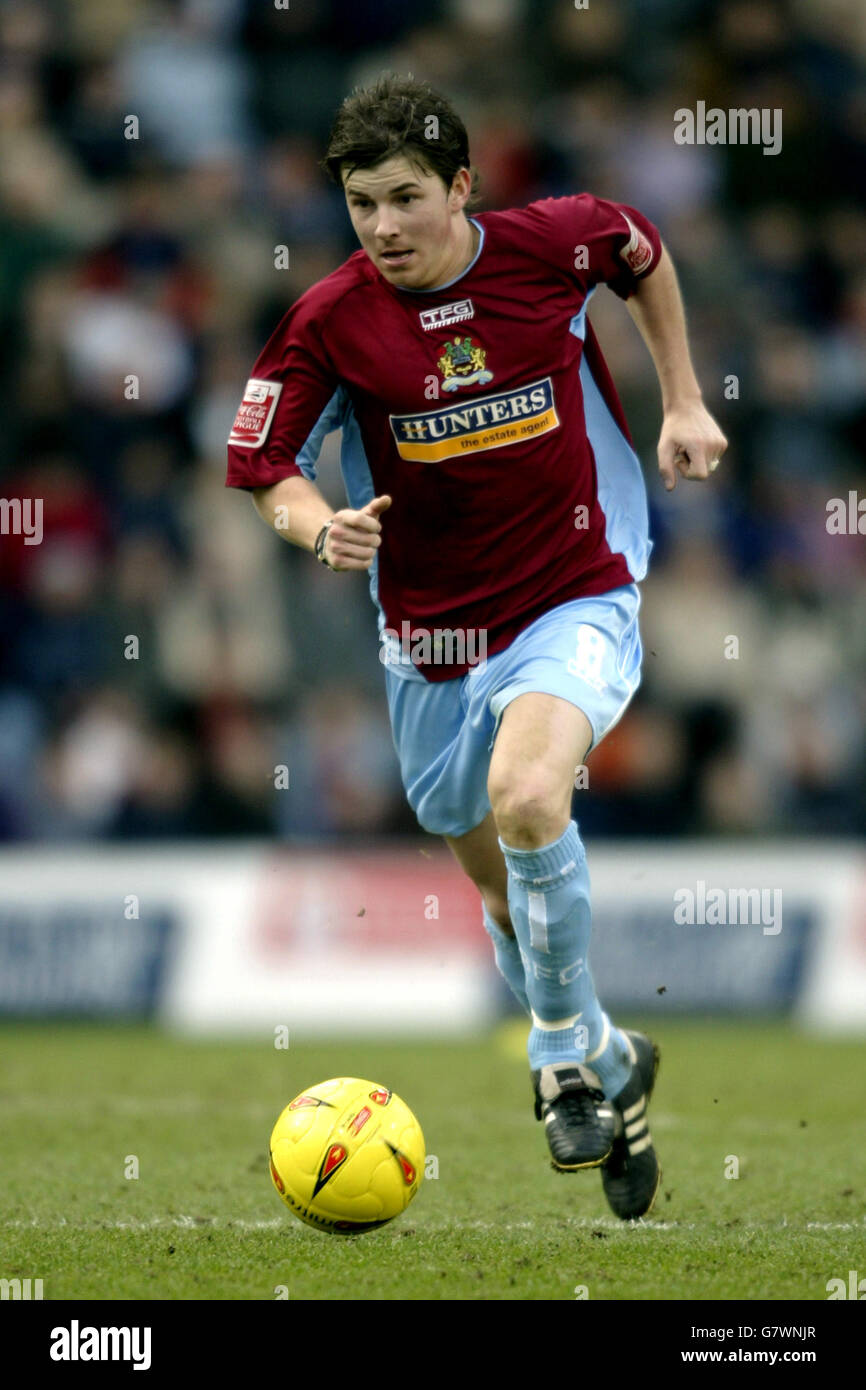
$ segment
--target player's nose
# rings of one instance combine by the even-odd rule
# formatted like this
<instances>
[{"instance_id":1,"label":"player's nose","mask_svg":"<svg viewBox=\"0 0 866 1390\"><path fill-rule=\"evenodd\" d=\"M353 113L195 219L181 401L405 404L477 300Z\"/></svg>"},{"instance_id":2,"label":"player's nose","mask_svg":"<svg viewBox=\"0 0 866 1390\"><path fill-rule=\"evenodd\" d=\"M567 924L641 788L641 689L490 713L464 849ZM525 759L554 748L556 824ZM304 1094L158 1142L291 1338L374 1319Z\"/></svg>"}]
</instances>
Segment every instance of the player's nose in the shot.
<instances>
[{"instance_id":1,"label":"player's nose","mask_svg":"<svg viewBox=\"0 0 866 1390\"><path fill-rule=\"evenodd\" d=\"M399 225L392 211L384 209L379 214L376 230L377 237L383 242L397 238L400 231ZM381 249L388 249L386 245Z\"/></svg>"}]
</instances>

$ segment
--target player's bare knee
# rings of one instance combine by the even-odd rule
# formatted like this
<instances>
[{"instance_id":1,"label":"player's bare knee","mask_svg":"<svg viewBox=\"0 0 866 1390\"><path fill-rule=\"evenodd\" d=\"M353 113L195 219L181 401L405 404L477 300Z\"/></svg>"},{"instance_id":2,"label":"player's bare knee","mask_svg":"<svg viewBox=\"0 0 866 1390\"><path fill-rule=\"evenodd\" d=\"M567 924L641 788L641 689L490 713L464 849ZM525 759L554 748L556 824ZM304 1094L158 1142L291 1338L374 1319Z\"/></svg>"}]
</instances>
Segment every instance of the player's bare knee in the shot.
<instances>
[{"instance_id":1,"label":"player's bare knee","mask_svg":"<svg viewBox=\"0 0 866 1390\"><path fill-rule=\"evenodd\" d=\"M499 835L506 844L514 848L537 848L550 843L561 835L568 822L568 807L562 805L560 796L541 785L528 785L497 792L495 788L490 791L491 802Z\"/></svg>"}]
</instances>

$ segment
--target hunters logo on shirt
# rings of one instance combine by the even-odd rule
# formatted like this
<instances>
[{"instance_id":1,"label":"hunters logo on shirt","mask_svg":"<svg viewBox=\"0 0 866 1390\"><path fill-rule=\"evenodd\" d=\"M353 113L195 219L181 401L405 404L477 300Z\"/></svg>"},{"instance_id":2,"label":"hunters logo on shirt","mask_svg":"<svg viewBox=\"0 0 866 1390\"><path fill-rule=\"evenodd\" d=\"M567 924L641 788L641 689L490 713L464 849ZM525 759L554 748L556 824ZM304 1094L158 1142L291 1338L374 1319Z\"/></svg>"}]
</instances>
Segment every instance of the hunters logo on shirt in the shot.
<instances>
[{"instance_id":1,"label":"hunters logo on shirt","mask_svg":"<svg viewBox=\"0 0 866 1390\"><path fill-rule=\"evenodd\" d=\"M462 405L409 415L389 416L389 421L400 457L411 461L436 462L447 458L523 442L532 437L556 429L560 423L555 407L551 377L547 377L530 385L475 399Z\"/></svg>"}]
</instances>

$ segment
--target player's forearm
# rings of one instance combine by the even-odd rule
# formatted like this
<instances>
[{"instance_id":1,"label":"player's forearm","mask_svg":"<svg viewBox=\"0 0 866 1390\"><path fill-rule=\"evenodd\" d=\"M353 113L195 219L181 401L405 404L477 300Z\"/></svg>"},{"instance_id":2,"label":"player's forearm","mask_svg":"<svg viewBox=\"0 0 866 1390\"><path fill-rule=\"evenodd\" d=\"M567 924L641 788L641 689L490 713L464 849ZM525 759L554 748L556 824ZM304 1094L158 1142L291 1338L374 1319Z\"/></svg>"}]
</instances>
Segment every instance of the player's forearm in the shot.
<instances>
[{"instance_id":1,"label":"player's forearm","mask_svg":"<svg viewBox=\"0 0 866 1390\"><path fill-rule=\"evenodd\" d=\"M667 250L663 247L663 253L656 268L645 278L639 281L638 288L627 301L627 306L652 356L660 384L664 412L675 409L687 403L701 400L701 392L692 363L688 344L684 310L675 269Z\"/></svg>"},{"instance_id":2,"label":"player's forearm","mask_svg":"<svg viewBox=\"0 0 866 1390\"><path fill-rule=\"evenodd\" d=\"M285 539L312 552L317 537L323 525L334 516L334 510L312 482L300 476L292 476L281 480L273 485L254 489L253 496L255 507L261 517Z\"/></svg>"}]
</instances>

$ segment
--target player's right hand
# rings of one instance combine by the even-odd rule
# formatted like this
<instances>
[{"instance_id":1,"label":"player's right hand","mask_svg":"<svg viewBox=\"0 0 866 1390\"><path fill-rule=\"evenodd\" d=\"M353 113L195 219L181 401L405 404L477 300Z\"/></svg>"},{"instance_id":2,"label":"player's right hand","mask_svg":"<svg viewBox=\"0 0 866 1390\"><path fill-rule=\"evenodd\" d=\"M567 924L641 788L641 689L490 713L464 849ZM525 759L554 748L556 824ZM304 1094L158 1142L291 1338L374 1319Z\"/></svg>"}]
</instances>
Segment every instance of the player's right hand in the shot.
<instances>
[{"instance_id":1,"label":"player's right hand","mask_svg":"<svg viewBox=\"0 0 866 1390\"><path fill-rule=\"evenodd\" d=\"M324 552L326 560L336 570L368 570L381 543L381 523L378 518L390 507L393 498L385 494L373 498L362 510L344 509L336 512L326 538Z\"/></svg>"}]
</instances>

